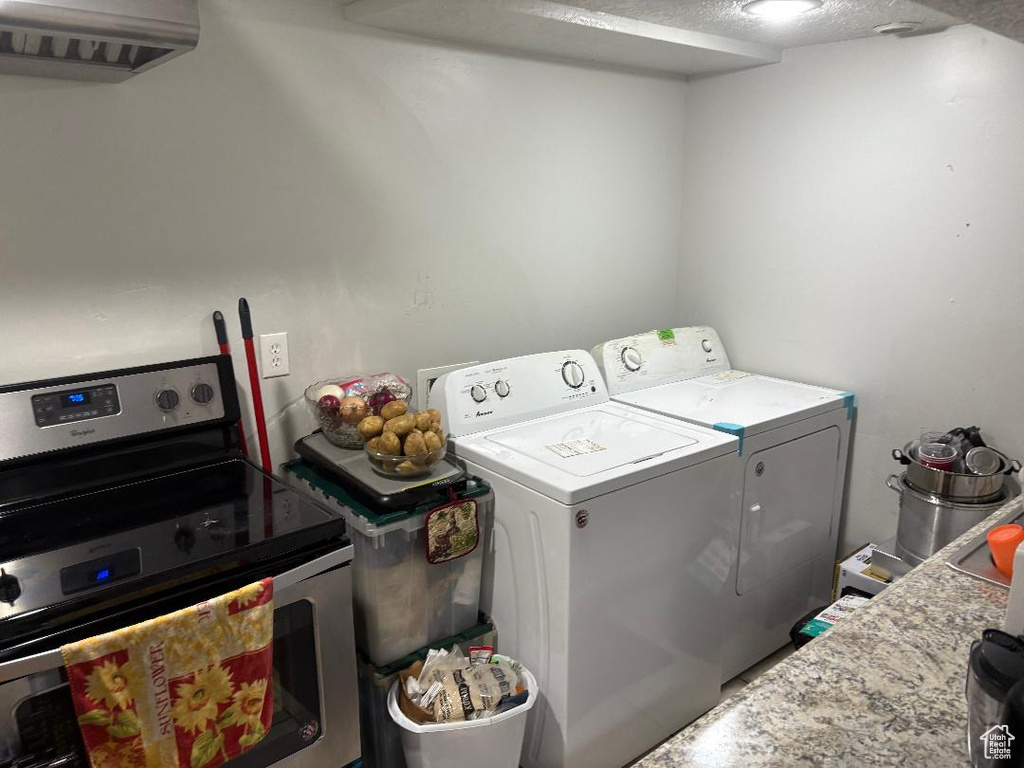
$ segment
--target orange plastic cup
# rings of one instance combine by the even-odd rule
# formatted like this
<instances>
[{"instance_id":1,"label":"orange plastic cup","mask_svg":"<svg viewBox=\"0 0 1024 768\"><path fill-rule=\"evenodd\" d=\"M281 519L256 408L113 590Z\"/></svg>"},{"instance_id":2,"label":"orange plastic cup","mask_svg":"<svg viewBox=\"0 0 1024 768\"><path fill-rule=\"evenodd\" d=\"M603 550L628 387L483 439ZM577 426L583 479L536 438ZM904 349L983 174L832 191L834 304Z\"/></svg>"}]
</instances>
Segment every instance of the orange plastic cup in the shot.
<instances>
[{"instance_id":1,"label":"orange plastic cup","mask_svg":"<svg viewBox=\"0 0 1024 768\"><path fill-rule=\"evenodd\" d=\"M1024 539L1024 527L1016 524L1008 524L995 527L987 533L987 539L994 563L999 572L1008 578L1012 578L1014 557L1018 546Z\"/></svg>"}]
</instances>

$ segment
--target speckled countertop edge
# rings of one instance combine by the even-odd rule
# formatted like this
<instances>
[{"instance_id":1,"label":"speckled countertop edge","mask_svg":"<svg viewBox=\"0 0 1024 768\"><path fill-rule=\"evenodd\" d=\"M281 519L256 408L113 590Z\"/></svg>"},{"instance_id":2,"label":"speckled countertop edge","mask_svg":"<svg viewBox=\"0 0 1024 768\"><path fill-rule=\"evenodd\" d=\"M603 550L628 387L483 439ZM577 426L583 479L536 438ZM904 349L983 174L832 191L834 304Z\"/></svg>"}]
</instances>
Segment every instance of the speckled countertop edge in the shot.
<instances>
[{"instance_id":1,"label":"speckled countertop edge","mask_svg":"<svg viewBox=\"0 0 1024 768\"><path fill-rule=\"evenodd\" d=\"M997 521L1017 513L1024 502L1019 496L886 589L859 611L770 670L636 763L637 768L745 766L869 766L874 765L967 766L965 675L969 647L985 628L1002 626L1008 590L952 570L946 561L960 548Z\"/></svg>"}]
</instances>

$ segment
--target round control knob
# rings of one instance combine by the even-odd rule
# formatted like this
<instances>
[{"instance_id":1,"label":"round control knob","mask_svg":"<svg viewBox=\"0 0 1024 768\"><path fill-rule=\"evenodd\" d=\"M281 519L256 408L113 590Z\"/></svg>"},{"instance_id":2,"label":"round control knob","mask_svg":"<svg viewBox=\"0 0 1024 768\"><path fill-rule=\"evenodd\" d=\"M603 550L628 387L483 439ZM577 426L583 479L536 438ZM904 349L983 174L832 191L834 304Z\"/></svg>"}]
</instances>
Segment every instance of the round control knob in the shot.
<instances>
[{"instance_id":1,"label":"round control knob","mask_svg":"<svg viewBox=\"0 0 1024 768\"><path fill-rule=\"evenodd\" d=\"M574 389L582 386L585 379L585 375L581 366L577 363L573 361L568 361L563 365L562 372L562 377L566 384Z\"/></svg>"},{"instance_id":2,"label":"round control knob","mask_svg":"<svg viewBox=\"0 0 1024 768\"><path fill-rule=\"evenodd\" d=\"M203 405L209 404L213 400L215 392L212 386L206 383L198 383L191 388L191 399L198 404Z\"/></svg>"},{"instance_id":3,"label":"round control knob","mask_svg":"<svg viewBox=\"0 0 1024 768\"><path fill-rule=\"evenodd\" d=\"M155 401L158 408L165 413L170 413L177 409L180 403L180 397L177 391L170 389L165 389L160 391L156 394Z\"/></svg>"},{"instance_id":4,"label":"round control knob","mask_svg":"<svg viewBox=\"0 0 1024 768\"><path fill-rule=\"evenodd\" d=\"M8 575L3 569L0 569L0 601L13 605L14 603L21 594L21 588L18 579L12 575Z\"/></svg>"},{"instance_id":5,"label":"round control knob","mask_svg":"<svg viewBox=\"0 0 1024 768\"><path fill-rule=\"evenodd\" d=\"M639 351L632 347L627 347L622 350L621 357L623 363L627 370L634 372L638 370L641 366L643 361Z\"/></svg>"},{"instance_id":6,"label":"round control knob","mask_svg":"<svg viewBox=\"0 0 1024 768\"><path fill-rule=\"evenodd\" d=\"M711 353L713 348L710 339L703 339L701 343L703 350L707 353Z\"/></svg>"},{"instance_id":7,"label":"round control knob","mask_svg":"<svg viewBox=\"0 0 1024 768\"><path fill-rule=\"evenodd\" d=\"M506 380L498 380L495 384L495 391L497 395L501 398L507 397L510 392L510 387Z\"/></svg>"},{"instance_id":8,"label":"round control knob","mask_svg":"<svg viewBox=\"0 0 1024 768\"><path fill-rule=\"evenodd\" d=\"M480 403L486 400L486 391L481 385L472 385L470 392L472 398L475 402Z\"/></svg>"}]
</instances>

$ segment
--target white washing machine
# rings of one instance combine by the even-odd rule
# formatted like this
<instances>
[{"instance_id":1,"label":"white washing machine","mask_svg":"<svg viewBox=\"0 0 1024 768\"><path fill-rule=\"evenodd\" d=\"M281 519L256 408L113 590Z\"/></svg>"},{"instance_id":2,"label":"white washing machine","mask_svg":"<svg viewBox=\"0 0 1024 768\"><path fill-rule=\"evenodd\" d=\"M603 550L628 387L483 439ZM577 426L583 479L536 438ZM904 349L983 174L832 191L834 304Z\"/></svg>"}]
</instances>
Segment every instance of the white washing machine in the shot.
<instances>
[{"instance_id":1,"label":"white washing machine","mask_svg":"<svg viewBox=\"0 0 1024 768\"><path fill-rule=\"evenodd\" d=\"M718 334L710 326L646 332L598 345L593 351L614 400L735 435L740 441L739 484L741 490L738 537L739 557L734 576L731 627L724 644L723 682L789 642L788 633L794 623L810 609L830 601L854 404L853 394L734 370Z\"/></svg>"},{"instance_id":2,"label":"white washing machine","mask_svg":"<svg viewBox=\"0 0 1024 768\"><path fill-rule=\"evenodd\" d=\"M522 660L538 679L541 698L531 715L521 761L527 767L620 768L718 703L722 661L720 605L733 586L729 582L739 510L731 501L738 443L735 437L611 402L594 360L583 350L539 354L469 367L441 377L431 391L430 403L441 410L450 436L450 449L469 471L487 480L495 491L495 525L486 542L482 608L496 620L500 651Z\"/></svg>"}]
</instances>

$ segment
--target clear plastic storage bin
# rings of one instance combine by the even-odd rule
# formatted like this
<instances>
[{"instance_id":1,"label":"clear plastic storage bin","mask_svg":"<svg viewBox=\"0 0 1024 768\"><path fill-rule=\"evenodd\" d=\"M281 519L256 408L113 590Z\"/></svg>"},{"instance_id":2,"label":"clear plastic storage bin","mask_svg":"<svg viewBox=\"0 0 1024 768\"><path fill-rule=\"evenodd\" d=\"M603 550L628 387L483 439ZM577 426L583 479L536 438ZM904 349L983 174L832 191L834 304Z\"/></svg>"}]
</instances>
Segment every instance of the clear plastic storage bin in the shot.
<instances>
[{"instance_id":1,"label":"clear plastic storage bin","mask_svg":"<svg viewBox=\"0 0 1024 768\"><path fill-rule=\"evenodd\" d=\"M286 468L325 496L345 517L355 552L352 566L357 647L377 666L384 666L438 640L458 634L478 624L485 532L490 526L493 513L494 498L489 486L479 479L469 478L466 489L455 495L457 500L476 499L478 507L479 545L469 554L446 563L431 564L426 560L425 522L427 511L446 502L441 496L435 504L421 504L411 511L376 514L352 498L341 488L301 462L291 462Z\"/></svg>"}]
</instances>

